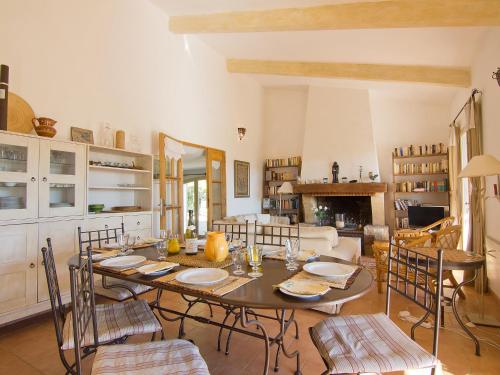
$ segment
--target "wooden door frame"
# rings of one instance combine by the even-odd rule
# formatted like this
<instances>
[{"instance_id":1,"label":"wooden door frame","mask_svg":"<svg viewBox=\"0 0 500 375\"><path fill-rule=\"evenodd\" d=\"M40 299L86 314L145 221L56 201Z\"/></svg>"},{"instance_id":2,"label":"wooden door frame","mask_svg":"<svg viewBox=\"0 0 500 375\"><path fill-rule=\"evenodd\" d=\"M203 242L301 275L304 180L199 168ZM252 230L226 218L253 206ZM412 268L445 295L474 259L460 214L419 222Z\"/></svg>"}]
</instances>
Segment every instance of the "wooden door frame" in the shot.
<instances>
[{"instance_id":1,"label":"wooden door frame","mask_svg":"<svg viewBox=\"0 0 500 375\"><path fill-rule=\"evenodd\" d=\"M207 220L207 228L211 228L213 217L212 200L213 202L212 187L212 171L211 160L217 160L210 157L210 153L220 153L221 157L221 178L220 182L221 186L221 215L222 217L226 216L226 198L227 200L226 191L226 158L225 151L213 148L207 148L207 157L206 161L207 165L207 203L208 207Z\"/></svg>"}]
</instances>

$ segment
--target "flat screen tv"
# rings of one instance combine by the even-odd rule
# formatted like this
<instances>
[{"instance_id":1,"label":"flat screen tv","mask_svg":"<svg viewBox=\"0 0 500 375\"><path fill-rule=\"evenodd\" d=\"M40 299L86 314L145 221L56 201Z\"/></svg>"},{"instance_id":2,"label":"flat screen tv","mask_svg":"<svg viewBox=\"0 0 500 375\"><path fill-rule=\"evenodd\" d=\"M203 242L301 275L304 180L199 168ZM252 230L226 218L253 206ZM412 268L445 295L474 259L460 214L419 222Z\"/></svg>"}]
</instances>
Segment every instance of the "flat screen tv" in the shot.
<instances>
[{"instance_id":1,"label":"flat screen tv","mask_svg":"<svg viewBox=\"0 0 500 375\"><path fill-rule=\"evenodd\" d=\"M408 206L408 211L409 227L424 227L444 218L445 216L445 208L441 206Z\"/></svg>"}]
</instances>

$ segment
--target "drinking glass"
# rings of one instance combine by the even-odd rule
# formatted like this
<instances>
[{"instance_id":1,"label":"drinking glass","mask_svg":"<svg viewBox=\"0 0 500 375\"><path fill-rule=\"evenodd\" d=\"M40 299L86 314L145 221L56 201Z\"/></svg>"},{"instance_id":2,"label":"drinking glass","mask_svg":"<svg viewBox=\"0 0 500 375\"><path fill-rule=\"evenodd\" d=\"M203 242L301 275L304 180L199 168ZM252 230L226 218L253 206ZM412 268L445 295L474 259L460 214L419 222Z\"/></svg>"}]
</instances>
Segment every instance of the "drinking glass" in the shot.
<instances>
[{"instance_id":1,"label":"drinking glass","mask_svg":"<svg viewBox=\"0 0 500 375\"><path fill-rule=\"evenodd\" d=\"M235 248L231 253L232 258L235 269L232 273L236 275L241 275L245 274L245 272L242 268L242 267L245 262L245 252L240 249L242 248Z\"/></svg>"},{"instance_id":2,"label":"drinking glass","mask_svg":"<svg viewBox=\"0 0 500 375\"><path fill-rule=\"evenodd\" d=\"M263 275L259 270L258 267L262 264L263 248L255 245L247 247L247 256L249 264L252 266L252 270L253 271L248 274L250 277L259 277Z\"/></svg>"},{"instance_id":3,"label":"drinking glass","mask_svg":"<svg viewBox=\"0 0 500 375\"><path fill-rule=\"evenodd\" d=\"M120 233L118 237L118 243L120 247L122 253L124 253L128 250L127 249L129 234L121 233Z\"/></svg>"},{"instance_id":4,"label":"drinking glass","mask_svg":"<svg viewBox=\"0 0 500 375\"><path fill-rule=\"evenodd\" d=\"M286 268L291 271L293 271L297 269L298 268L298 264L296 262L297 259L299 254L299 240L297 239L287 239L286 238L285 243Z\"/></svg>"}]
</instances>

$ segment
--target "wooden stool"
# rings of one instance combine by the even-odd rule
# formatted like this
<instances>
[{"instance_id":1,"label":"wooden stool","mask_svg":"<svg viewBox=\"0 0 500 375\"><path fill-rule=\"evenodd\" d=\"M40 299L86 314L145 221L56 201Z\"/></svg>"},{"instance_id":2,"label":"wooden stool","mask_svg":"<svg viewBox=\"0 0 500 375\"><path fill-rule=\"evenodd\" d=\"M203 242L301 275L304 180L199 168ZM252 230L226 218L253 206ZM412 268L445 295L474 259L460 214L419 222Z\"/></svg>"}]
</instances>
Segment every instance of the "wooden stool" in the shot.
<instances>
[{"instance_id":1,"label":"wooden stool","mask_svg":"<svg viewBox=\"0 0 500 375\"><path fill-rule=\"evenodd\" d=\"M375 259L376 265L376 269L377 285L378 293L381 294L382 292L382 279L383 275L387 272L387 256L389 251L390 245L390 241L381 241L375 240L372 245L373 254Z\"/></svg>"}]
</instances>

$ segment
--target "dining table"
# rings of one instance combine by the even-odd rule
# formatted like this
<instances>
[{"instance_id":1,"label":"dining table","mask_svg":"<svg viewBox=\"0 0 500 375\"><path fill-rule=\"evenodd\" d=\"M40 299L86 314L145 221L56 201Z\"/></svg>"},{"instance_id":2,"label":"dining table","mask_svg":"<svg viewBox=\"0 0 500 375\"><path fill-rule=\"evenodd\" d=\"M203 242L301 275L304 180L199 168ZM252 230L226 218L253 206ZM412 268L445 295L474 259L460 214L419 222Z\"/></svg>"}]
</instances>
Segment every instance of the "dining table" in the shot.
<instances>
[{"instance_id":1,"label":"dining table","mask_svg":"<svg viewBox=\"0 0 500 375\"><path fill-rule=\"evenodd\" d=\"M299 324L295 311L326 306L332 304L341 304L361 297L368 292L373 282L373 276L369 270L356 264L328 256L320 256L314 260L347 264L358 268L345 289L332 288L324 295L312 298L299 298L286 295L275 286L297 274L306 262L299 262L298 270L292 271L288 270L283 260L263 258L260 268L261 276L223 295L211 295L198 290L160 282L161 277L144 275L140 273L124 274L102 267L93 266L93 272L102 276L103 287L124 287L132 293L133 297L138 298L131 288L113 281L113 285L107 285L106 278L110 277L157 288L156 299L149 304L166 321L180 321L179 337L184 336L184 323L186 319L217 326L219 330L217 349L221 351L221 338L224 330L228 331L225 351L228 355L232 333L244 334L262 340L264 344L265 357L263 367L263 375L268 374L272 347L277 346L273 369L278 372L280 351L288 358L294 358L296 362L295 375L301 375L300 351L289 352L284 342L286 333L291 326L295 327L294 338L299 339ZM188 305L183 311L164 305L160 299L163 291L179 293ZM141 255L152 261L158 260L158 249L152 246L134 250L134 255ZM278 333L271 336L262 321L264 318L278 323ZM200 310L191 308L198 303L208 304L211 316L193 312ZM223 318L215 319L212 313L212 307L224 309ZM172 272L176 272L190 268L179 264ZM70 259L70 263L78 262L78 254ZM233 265L224 268L232 275ZM166 261L174 258L167 256Z\"/></svg>"}]
</instances>

